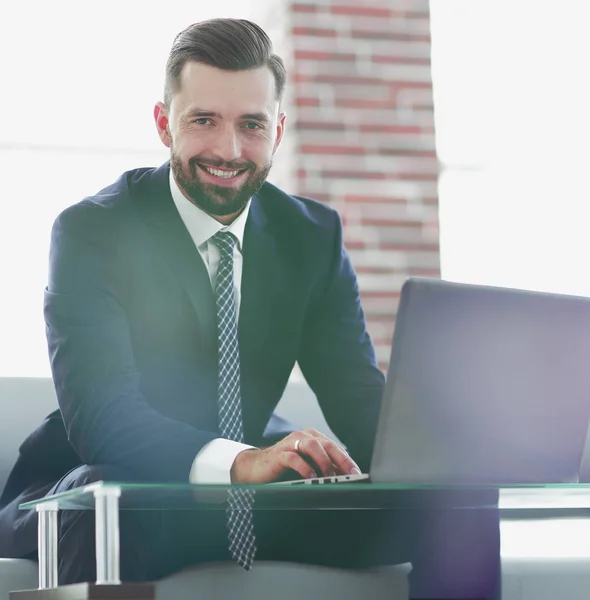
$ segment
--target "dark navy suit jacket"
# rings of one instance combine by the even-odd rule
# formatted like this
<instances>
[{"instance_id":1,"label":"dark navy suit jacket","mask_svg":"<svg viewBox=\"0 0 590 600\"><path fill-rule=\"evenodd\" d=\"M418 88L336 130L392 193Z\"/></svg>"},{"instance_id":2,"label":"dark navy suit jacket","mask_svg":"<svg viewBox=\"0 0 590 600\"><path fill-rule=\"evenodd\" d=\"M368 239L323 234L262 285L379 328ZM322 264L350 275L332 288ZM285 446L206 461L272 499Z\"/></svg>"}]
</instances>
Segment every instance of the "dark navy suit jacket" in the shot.
<instances>
[{"instance_id":1,"label":"dark navy suit jacket","mask_svg":"<svg viewBox=\"0 0 590 600\"><path fill-rule=\"evenodd\" d=\"M25 441L1 503L5 503L38 480L58 479L77 464L119 465L140 480L186 482L192 462L200 448L218 436L216 308L207 270L173 203L169 187L169 164L160 167L130 170L110 186L62 212L52 230L49 278L44 305L50 361L60 408ZM343 245L341 221L333 209L309 199L289 196L267 182L252 201L244 238L239 339L241 358L241 386L245 443L264 445L263 433L297 360L317 398L329 424L364 470L369 466L384 381L376 362L360 303L356 277Z\"/></svg>"}]
</instances>

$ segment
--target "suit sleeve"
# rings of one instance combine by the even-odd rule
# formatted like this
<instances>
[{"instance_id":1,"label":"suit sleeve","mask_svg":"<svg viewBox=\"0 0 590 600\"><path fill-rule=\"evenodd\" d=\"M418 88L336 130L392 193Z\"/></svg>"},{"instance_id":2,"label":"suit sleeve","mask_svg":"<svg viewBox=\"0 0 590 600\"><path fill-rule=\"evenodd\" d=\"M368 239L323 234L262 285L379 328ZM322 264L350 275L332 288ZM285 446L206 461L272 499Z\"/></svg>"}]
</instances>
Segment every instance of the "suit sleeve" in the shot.
<instances>
[{"instance_id":1,"label":"suit sleeve","mask_svg":"<svg viewBox=\"0 0 590 600\"><path fill-rule=\"evenodd\" d=\"M49 281L45 293L44 311L51 368L60 408L70 442L83 462L90 465L100 464L117 466L130 473L130 477L143 481L187 481L195 456L203 446L219 436L165 417L147 404L140 390L140 374L135 364L125 305L127 266L114 225L104 215L110 211L101 206L82 203L64 211L56 220L51 235Z\"/></svg>"},{"instance_id":2,"label":"suit sleeve","mask_svg":"<svg viewBox=\"0 0 590 600\"><path fill-rule=\"evenodd\" d=\"M321 278L316 296L306 317L298 359L303 374L316 395L321 408L330 427L347 447L350 453L364 472L369 469L384 385L384 376L377 366L372 342L367 331L364 314L361 306L357 278L342 240L342 227L339 216L334 212L333 249L329 269Z\"/></svg>"}]
</instances>

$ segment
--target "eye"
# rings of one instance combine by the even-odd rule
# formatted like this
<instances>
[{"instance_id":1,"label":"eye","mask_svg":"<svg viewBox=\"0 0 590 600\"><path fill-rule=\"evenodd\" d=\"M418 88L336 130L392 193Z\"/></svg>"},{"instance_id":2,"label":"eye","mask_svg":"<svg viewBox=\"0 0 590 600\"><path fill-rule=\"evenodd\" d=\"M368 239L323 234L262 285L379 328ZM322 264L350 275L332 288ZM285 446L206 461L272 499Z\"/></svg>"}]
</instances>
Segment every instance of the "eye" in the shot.
<instances>
[{"instance_id":1,"label":"eye","mask_svg":"<svg viewBox=\"0 0 590 600\"><path fill-rule=\"evenodd\" d=\"M258 129L262 129L262 125L258 124L260 123L252 122L246 122L245 125L246 128L253 131Z\"/></svg>"},{"instance_id":2,"label":"eye","mask_svg":"<svg viewBox=\"0 0 590 600\"><path fill-rule=\"evenodd\" d=\"M199 117L194 120L195 123L199 125L205 125L211 123L211 121L209 118L203 117Z\"/></svg>"}]
</instances>

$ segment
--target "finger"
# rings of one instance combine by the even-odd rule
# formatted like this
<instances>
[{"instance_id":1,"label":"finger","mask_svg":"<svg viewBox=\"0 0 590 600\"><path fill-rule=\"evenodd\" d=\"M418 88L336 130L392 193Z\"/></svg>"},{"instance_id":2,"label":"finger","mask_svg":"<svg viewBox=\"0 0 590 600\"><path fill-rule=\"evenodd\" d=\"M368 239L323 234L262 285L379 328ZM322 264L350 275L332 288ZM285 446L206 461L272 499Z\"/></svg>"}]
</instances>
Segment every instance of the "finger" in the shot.
<instances>
[{"instance_id":1,"label":"finger","mask_svg":"<svg viewBox=\"0 0 590 600\"><path fill-rule=\"evenodd\" d=\"M303 479L313 478L317 477L317 474L313 468L298 454L292 451L285 451L281 454L280 461L285 469L290 469L297 472Z\"/></svg>"},{"instance_id":2,"label":"finger","mask_svg":"<svg viewBox=\"0 0 590 600\"><path fill-rule=\"evenodd\" d=\"M332 462L333 462L324 448L324 442L321 438L311 437L312 436L300 438L298 449L300 454L304 455L304 458L312 461L324 476L329 476L334 474Z\"/></svg>"},{"instance_id":3,"label":"finger","mask_svg":"<svg viewBox=\"0 0 590 600\"><path fill-rule=\"evenodd\" d=\"M348 453L342 446L315 429L309 429L304 432L308 435L321 439L326 452L334 464L338 473L341 474L360 474L360 469L357 463L352 459Z\"/></svg>"},{"instance_id":4,"label":"finger","mask_svg":"<svg viewBox=\"0 0 590 600\"><path fill-rule=\"evenodd\" d=\"M360 474L360 469L357 464L344 450L341 446L332 440L327 439L322 443L325 451L336 468L336 472L340 474Z\"/></svg>"}]
</instances>

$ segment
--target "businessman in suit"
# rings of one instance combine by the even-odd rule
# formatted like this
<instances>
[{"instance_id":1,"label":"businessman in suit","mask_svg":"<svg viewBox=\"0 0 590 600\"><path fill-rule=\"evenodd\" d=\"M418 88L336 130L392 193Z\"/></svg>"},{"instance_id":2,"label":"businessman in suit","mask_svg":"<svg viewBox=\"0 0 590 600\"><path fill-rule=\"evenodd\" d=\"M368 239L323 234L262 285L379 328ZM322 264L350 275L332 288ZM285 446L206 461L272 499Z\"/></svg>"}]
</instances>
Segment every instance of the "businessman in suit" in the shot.
<instances>
[{"instance_id":1,"label":"businessman in suit","mask_svg":"<svg viewBox=\"0 0 590 600\"><path fill-rule=\"evenodd\" d=\"M193 25L177 35L167 62L164 100L153 109L157 133L170 152L169 164L126 172L113 184L60 213L52 230L49 277L44 306L51 366L60 407L25 441L0 503L0 556L32 556L36 551L36 515L17 512L18 503L102 479L153 482L265 483L290 473L303 477L368 471L384 383L365 325L356 278L343 242L341 221L334 210L313 200L288 195L265 181L284 134L286 117L281 108L286 73L266 34L255 24L241 20L217 19ZM155 580L196 562L232 559L248 570L260 559L281 559L351 567L415 561L414 598L491 598L497 592L499 544L497 514L493 511L435 511L383 517L378 511L290 515L252 511L252 496L237 492L228 496L228 512L124 513L121 518L122 575L125 580ZM284 431L264 437L295 362L300 366L334 432L346 445L346 450L317 431ZM95 579L92 513L66 512L60 521L60 583Z\"/></svg>"}]
</instances>

